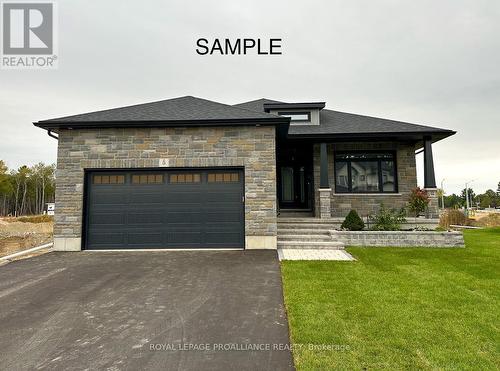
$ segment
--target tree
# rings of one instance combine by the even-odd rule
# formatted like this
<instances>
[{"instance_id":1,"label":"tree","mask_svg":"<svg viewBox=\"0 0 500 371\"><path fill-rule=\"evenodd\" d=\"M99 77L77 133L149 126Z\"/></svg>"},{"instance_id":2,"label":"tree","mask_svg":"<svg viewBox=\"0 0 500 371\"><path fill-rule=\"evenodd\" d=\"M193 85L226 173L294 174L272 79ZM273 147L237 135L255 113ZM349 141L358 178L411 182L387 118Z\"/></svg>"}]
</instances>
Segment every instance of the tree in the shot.
<instances>
[{"instance_id":1,"label":"tree","mask_svg":"<svg viewBox=\"0 0 500 371\"><path fill-rule=\"evenodd\" d=\"M476 196L472 188L468 188L467 191L469 199L469 207L472 206L473 203L476 197ZM461 198L463 202L462 205L466 206L467 205L466 196L466 189L464 188L461 193Z\"/></svg>"},{"instance_id":2,"label":"tree","mask_svg":"<svg viewBox=\"0 0 500 371\"><path fill-rule=\"evenodd\" d=\"M22 166L17 170L9 170L3 161L0 160L0 215L13 215L38 214L42 213L45 208L46 202L53 202L55 190L55 165L46 166L43 162L30 167L26 166Z\"/></svg>"},{"instance_id":3,"label":"tree","mask_svg":"<svg viewBox=\"0 0 500 371\"><path fill-rule=\"evenodd\" d=\"M445 208L459 208L463 206L463 201L461 197L455 194L450 194L452 195L446 196L444 198L444 203Z\"/></svg>"},{"instance_id":4,"label":"tree","mask_svg":"<svg viewBox=\"0 0 500 371\"><path fill-rule=\"evenodd\" d=\"M499 206L500 204L500 197L496 192L491 189L489 189L483 194L476 196L479 200L480 205L482 208L495 207Z\"/></svg>"}]
</instances>

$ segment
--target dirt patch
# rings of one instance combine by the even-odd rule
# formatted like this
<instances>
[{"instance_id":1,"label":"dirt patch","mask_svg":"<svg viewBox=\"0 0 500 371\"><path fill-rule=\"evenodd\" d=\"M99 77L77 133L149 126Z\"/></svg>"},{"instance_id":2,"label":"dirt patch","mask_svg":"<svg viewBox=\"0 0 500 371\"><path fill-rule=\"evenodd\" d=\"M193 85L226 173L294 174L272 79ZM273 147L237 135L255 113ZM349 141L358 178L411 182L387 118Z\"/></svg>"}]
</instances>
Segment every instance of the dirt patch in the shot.
<instances>
[{"instance_id":1,"label":"dirt patch","mask_svg":"<svg viewBox=\"0 0 500 371\"><path fill-rule=\"evenodd\" d=\"M9 220L4 219L0 219L0 257L41 245L52 242L53 238L53 222L37 223L32 223L20 222L10 217Z\"/></svg>"},{"instance_id":2,"label":"dirt patch","mask_svg":"<svg viewBox=\"0 0 500 371\"><path fill-rule=\"evenodd\" d=\"M473 226L486 227L496 227L500 226L500 213L492 213L485 216L482 216L473 221L472 224Z\"/></svg>"}]
</instances>

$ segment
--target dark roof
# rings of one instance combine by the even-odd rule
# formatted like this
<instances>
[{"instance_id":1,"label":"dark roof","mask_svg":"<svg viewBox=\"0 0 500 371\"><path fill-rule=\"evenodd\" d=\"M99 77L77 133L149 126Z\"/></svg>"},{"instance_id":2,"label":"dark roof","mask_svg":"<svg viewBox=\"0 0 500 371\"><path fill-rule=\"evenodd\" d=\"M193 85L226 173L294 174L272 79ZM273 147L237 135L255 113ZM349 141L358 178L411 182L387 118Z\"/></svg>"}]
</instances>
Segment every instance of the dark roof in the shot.
<instances>
[{"instance_id":1,"label":"dark roof","mask_svg":"<svg viewBox=\"0 0 500 371\"><path fill-rule=\"evenodd\" d=\"M323 137L329 137L339 139L346 137L364 137L369 138L373 137L404 138L418 140L422 139L422 135L430 135L434 141L442 139L451 135L455 134L456 131L417 124L356 114L342 112L326 109L320 110L320 125L290 125L288 133L288 138ZM242 103L235 105L237 107L264 111L264 105L268 106L269 103L284 103L262 98L258 100Z\"/></svg>"},{"instance_id":2,"label":"dark roof","mask_svg":"<svg viewBox=\"0 0 500 371\"><path fill-rule=\"evenodd\" d=\"M265 113L266 112L268 112L273 109L323 109L325 106L325 102L309 102L305 103L264 103L263 105Z\"/></svg>"},{"instance_id":3,"label":"dark roof","mask_svg":"<svg viewBox=\"0 0 500 371\"><path fill-rule=\"evenodd\" d=\"M163 124L205 124L216 123L220 124L257 123L288 123L290 119L260 111L250 110L190 96L177 98L93 112L47 120L38 121L35 125L44 128L75 127L135 126L139 125L152 126Z\"/></svg>"},{"instance_id":4,"label":"dark roof","mask_svg":"<svg viewBox=\"0 0 500 371\"><path fill-rule=\"evenodd\" d=\"M254 111L264 112L264 104L279 103L284 103L282 102L281 102L264 98L252 101L236 104L232 106L235 107L251 110Z\"/></svg>"}]
</instances>

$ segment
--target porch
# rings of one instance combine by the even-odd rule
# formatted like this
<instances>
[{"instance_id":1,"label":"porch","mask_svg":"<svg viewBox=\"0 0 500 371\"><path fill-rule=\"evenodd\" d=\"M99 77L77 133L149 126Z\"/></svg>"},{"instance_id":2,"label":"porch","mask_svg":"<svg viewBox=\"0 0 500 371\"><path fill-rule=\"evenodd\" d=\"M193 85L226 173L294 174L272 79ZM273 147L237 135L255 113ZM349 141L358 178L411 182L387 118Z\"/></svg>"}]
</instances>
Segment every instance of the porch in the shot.
<instances>
[{"instance_id":1,"label":"porch","mask_svg":"<svg viewBox=\"0 0 500 371\"><path fill-rule=\"evenodd\" d=\"M277 182L278 214L280 218L314 218L329 219L333 222L337 219L342 220L351 209L356 210L363 219L377 212L381 204L391 208L400 208L406 206L412 189L417 186L416 162L416 151L420 149L424 152L424 171L425 187L431 198L427 218L434 218L438 216L438 209L432 150L432 137L423 137L420 141L386 140L367 140L355 142L349 141L340 141L288 140L277 144Z\"/></svg>"}]
</instances>

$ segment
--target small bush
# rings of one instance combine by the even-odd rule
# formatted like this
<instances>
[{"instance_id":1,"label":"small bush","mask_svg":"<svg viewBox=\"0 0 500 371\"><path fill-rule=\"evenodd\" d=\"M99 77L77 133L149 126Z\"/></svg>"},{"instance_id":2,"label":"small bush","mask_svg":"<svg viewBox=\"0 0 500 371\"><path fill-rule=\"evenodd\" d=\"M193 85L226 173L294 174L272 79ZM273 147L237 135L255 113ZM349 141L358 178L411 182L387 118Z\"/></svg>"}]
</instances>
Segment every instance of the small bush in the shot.
<instances>
[{"instance_id":1,"label":"small bush","mask_svg":"<svg viewBox=\"0 0 500 371\"><path fill-rule=\"evenodd\" d=\"M346 229L352 231L359 231L364 229L365 225L363 221L355 210L351 210L346 217L341 226L342 229Z\"/></svg>"},{"instance_id":2,"label":"small bush","mask_svg":"<svg viewBox=\"0 0 500 371\"><path fill-rule=\"evenodd\" d=\"M462 211L454 209L449 209L447 210L441 214L440 219L439 226L443 228L448 229L450 225L468 225L468 219L464 214Z\"/></svg>"},{"instance_id":3,"label":"small bush","mask_svg":"<svg viewBox=\"0 0 500 371\"><path fill-rule=\"evenodd\" d=\"M411 192L410 197L408 203L408 210L414 214L416 218L417 217L422 214L427 210L430 200L428 194L426 190L419 187L415 187Z\"/></svg>"},{"instance_id":4,"label":"small bush","mask_svg":"<svg viewBox=\"0 0 500 371\"><path fill-rule=\"evenodd\" d=\"M53 216L45 215L34 215L36 216L31 216L21 217L17 218L17 221L27 223L41 223L52 222L53 220Z\"/></svg>"},{"instance_id":5,"label":"small bush","mask_svg":"<svg viewBox=\"0 0 500 371\"><path fill-rule=\"evenodd\" d=\"M405 214L405 210L403 209L398 210L394 209L387 209L382 203L379 212L375 215L370 217L370 221L373 223L372 230L389 231L401 230L401 224L406 222Z\"/></svg>"}]
</instances>

